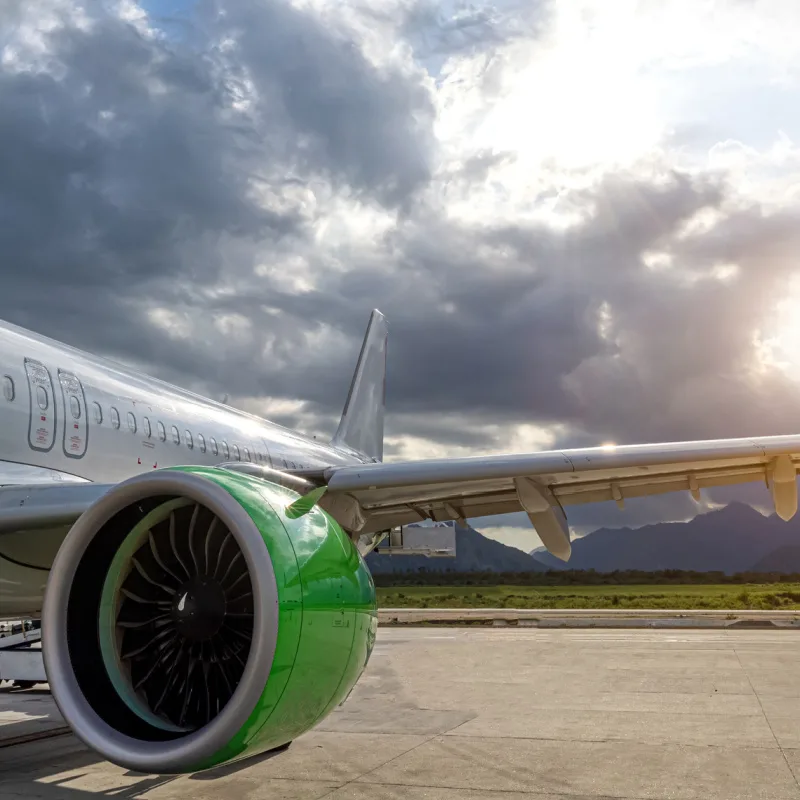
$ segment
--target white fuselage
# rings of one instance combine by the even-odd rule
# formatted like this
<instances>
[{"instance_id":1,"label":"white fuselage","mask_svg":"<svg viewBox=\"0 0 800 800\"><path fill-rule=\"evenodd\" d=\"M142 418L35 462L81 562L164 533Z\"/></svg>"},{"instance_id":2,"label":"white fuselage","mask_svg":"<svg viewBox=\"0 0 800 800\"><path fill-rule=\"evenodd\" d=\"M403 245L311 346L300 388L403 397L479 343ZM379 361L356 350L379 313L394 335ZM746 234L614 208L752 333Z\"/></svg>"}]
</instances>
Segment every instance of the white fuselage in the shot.
<instances>
[{"instance_id":1,"label":"white fuselage","mask_svg":"<svg viewBox=\"0 0 800 800\"><path fill-rule=\"evenodd\" d=\"M114 483L148 470L179 465L212 465L228 461L248 461L282 470L312 469L368 461L359 454L342 450L121 366L0 321L0 486L42 480L70 480Z\"/></svg>"}]
</instances>

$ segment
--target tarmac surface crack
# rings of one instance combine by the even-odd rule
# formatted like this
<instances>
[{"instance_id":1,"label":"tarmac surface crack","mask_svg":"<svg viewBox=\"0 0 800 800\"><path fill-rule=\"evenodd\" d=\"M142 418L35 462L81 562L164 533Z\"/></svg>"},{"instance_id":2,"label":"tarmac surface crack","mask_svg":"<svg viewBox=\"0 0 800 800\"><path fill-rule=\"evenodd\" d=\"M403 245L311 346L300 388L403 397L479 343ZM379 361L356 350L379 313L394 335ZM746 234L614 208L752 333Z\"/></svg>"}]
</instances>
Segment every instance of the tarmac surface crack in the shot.
<instances>
[{"instance_id":1,"label":"tarmac surface crack","mask_svg":"<svg viewBox=\"0 0 800 800\"><path fill-rule=\"evenodd\" d=\"M753 684L749 674L746 668L742 663L739 653L735 645L733 645L732 649L743 672L757 701L777 747L780 752L793 779L798 790L798 794L800 797L800 782L788 758L786 753L774 731L773 727L765 710L760 697Z\"/></svg>"}]
</instances>

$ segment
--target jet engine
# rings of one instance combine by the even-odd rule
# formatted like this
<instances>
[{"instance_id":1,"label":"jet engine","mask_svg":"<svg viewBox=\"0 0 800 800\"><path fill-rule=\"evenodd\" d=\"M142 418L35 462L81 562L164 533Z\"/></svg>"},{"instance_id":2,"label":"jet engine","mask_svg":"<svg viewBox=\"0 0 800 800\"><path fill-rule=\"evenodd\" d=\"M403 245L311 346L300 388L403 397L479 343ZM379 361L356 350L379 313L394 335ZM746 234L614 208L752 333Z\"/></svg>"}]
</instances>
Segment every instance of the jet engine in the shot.
<instances>
[{"instance_id":1,"label":"jet engine","mask_svg":"<svg viewBox=\"0 0 800 800\"><path fill-rule=\"evenodd\" d=\"M285 511L300 495L291 489L249 475L218 468L180 467L139 475L114 487L83 514L70 531L55 558L46 591L43 616L43 657L53 696L66 721L86 744L117 765L148 773L175 773L196 771L285 745L317 723L346 698L367 664L375 639L377 620L374 583L354 544L332 517L317 507L298 517Z\"/></svg>"}]
</instances>

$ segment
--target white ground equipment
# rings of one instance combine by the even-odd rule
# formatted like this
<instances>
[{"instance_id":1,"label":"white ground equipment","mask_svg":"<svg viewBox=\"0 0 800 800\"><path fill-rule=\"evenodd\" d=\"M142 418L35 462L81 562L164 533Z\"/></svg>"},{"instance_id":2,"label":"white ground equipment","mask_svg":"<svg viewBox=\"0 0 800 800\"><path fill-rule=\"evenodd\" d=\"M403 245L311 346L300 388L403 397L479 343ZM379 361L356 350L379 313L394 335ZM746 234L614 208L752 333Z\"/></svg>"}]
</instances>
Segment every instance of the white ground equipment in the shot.
<instances>
[{"instance_id":1,"label":"white ground equipment","mask_svg":"<svg viewBox=\"0 0 800 800\"><path fill-rule=\"evenodd\" d=\"M422 555L430 557L439 557L454 558L456 554L456 531L454 522L434 523L435 524L401 526L390 531L388 535L375 548L375 552L390 555Z\"/></svg>"},{"instance_id":2,"label":"white ground equipment","mask_svg":"<svg viewBox=\"0 0 800 800\"><path fill-rule=\"evenodd\" d=\"M11 681L17 688L28 688L38 683L47 682L41 651L41 625L39 620L19 620L0 623L0 681Z\"/></svg>"}]
</instances>

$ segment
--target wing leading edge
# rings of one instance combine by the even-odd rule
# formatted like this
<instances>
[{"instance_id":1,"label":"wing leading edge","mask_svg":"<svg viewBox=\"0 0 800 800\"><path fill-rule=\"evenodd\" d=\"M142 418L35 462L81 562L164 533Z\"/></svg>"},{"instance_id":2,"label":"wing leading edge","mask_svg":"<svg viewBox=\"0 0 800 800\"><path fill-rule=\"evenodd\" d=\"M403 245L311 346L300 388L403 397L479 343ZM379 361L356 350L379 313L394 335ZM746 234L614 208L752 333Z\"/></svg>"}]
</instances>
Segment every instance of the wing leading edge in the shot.
<instances>
[{"instance_id":1,"label":"wing leading edge","mask_svg":"<svg viewBox=\"0 0 800 800\"><path fill-rule=\"evenodd\" d=\"M82 483L59 485L43 485L9 486L0 488L0 535L11 532L71 525L98 499L111 488L112 484Z\"/></svg>"},{"instance_id":2,"label":"wing leading edge","mask_svg":"<svg viewBox=\"0 0 800 800\"><path fill-rule=\"evenodd\" d=\"M360 520L362 533L374 532L425 519L440 521L525 511L548 550L565 561L571 553L565 505L614 500L623 508L626 499L677 491L689 491L699 501L701 489L764 480L771 491L777 514L786 521L796 514L798 505L796 475L800 457L800 435L592 448L520 454L333 467L325 472L330 503L346 497L351 504L350 517Z\"/></svg>"}]
</instances>

